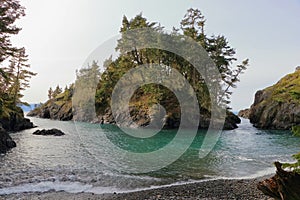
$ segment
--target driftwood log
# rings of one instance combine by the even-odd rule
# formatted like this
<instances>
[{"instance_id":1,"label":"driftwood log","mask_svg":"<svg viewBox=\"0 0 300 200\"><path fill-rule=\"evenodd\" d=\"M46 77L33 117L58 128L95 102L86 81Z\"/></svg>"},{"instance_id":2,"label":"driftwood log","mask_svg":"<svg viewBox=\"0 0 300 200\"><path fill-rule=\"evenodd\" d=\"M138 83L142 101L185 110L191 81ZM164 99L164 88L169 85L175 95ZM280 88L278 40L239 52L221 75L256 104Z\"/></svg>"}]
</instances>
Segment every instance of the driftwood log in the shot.
<instances>
[{"instance_id":1,"label":"driftwood log","mask_svg":"<svg viewBox=\"0 0 300 200\"><path fill-rule=\"evenodd\" d=\"M290 171L286 171L282 169L282 164L278 162L273 163L275 164L277 170L275 175L269 179L267 179L263 181L258 183L257 188L262 191L265 195L272 197L277 200L300 200L300 174Z\"/></svg>"}]
</instances>

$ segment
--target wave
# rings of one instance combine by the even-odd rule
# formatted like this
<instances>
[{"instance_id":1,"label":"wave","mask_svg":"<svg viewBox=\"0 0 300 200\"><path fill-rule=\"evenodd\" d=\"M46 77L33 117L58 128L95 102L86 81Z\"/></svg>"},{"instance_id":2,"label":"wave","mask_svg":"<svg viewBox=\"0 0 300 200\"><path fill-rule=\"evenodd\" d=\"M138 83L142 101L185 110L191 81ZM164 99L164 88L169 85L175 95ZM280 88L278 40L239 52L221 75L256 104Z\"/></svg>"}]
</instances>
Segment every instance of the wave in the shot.
<instances>
[{"instance_id":1,"label":"wave","mask_svg":"<svg viewBox=\"0 0 300 200\"><path fill-rule=\"evenodd\" d=\"M197 183L225 179L237 180L244 179L251 179L273 174L275 173L275 169L273 168L267 168L264 170L259 171L254 174L250 176L238 177L232 177L210 176L205 176L206 179L198 180L181 181L169 184L161 185L132 189L123 189L115 187L104 187L96 186L96 187L91 184L85 184L80 182L76 182L66 181L65 182L59 181L48 181L36 183L31 183L15 186L3 188L0 189L0 195L7 195L19 193L38 192L46 192L53 191L58 192L63 191L69 193L83 193L81 192L87 193L102 194L125 193L143 191L155 189L159 189L174 186Z\"/></svg>"}]
</instances>

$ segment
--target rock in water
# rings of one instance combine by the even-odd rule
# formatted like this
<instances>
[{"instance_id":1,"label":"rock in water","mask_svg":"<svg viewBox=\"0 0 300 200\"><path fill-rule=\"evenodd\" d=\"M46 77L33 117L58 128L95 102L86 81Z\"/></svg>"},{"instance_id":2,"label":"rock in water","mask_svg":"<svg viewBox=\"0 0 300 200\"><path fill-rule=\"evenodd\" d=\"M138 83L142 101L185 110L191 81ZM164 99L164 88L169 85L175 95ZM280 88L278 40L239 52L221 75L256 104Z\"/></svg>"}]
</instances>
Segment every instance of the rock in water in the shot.
<instances>
[{"instance_id":1,"label":"rock in water","mask_svg":"<svg viewBox=\"0 0 300 200\"><path fill-rule=\"evenodd\" d=\"M35 135L39 135L48 136L46 135L61 136L66 134L64 133L60 130L56 129L52 129L48 130L42 129L44 130L38 130L33 133Z\"/></svg>"},{"instance_id":2,"label":"rock in water","mask_svg":"<svg viewBox=\"0 0 300 200\"><path fill-rule=\"evenodd\" d=\"M274 85L265 89L256 92L255 96L255 100L253 104L250 109L249 116L250 122L256 127L266 129L275 129L290 130L294 126L300 124L300 70L298 70L293 73L287 75Z\"/></svg>"},{"instance_id":3,"label":"rock in water","mask_svg":"<svg viewBox=\"0 0 300 200\"><path fill-rule=\"evenodd\" d=\"M16 144L9 135L2 127L0 124L0 153L4 153L8 151L10 149L16 147Z\"/></svg>"}]
</instances>

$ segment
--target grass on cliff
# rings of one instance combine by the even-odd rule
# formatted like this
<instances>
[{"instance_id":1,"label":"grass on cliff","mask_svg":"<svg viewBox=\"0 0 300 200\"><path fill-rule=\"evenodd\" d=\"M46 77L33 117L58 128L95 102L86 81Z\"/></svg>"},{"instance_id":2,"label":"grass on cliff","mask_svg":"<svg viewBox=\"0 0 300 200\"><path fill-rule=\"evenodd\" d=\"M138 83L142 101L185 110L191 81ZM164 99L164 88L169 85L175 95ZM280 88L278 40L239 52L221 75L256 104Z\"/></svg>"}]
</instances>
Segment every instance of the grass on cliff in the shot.
<instances>
[{"instance_id":1,"label":"grass on cliff","mask_svg":"<svg viewBox=\"0 0 300 200\"><path fill-rule=\"evenodd\" d=\"M289 74L284 77L274 85L266 89L272 92L272 100L276 101L277 102L285 102L300 103L300 70L297 70L296 72Z\"/></svg>"}]
</instances>

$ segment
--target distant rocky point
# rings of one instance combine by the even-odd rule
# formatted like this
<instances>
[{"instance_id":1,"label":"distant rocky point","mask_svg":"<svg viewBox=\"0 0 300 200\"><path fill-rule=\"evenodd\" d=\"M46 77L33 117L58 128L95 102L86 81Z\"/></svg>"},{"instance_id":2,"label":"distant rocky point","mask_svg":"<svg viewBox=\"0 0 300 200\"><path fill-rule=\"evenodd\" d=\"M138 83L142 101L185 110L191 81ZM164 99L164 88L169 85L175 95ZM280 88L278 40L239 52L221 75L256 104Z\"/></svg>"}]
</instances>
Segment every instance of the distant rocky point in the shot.
<instances>
[{"instance_id":1,"label":"distant rocky point","mask_svg":"<svg viewBox=\"0 0 300 200\"><path fill-rule=\"evenodd\" d=\"M256 127L264 129L273 129L290 130L292 127L300 124L300 66L298 66L295 72L287 75L284 77L274 85L272 86L256 92L254 102L249 111L249 118L251 123Z\"/></svg>"},{"instance_id":2,"label":"distant rocky point","mask_svg":"<svg viewBox=\"0 0 300 200\"><path fill-rule=\"evenodd\" d=\"M248 107L247 109L241 110L239 111L238 116L243 118L248 119L249 118L250 110Z\"/></svg>"}]
</instances>

